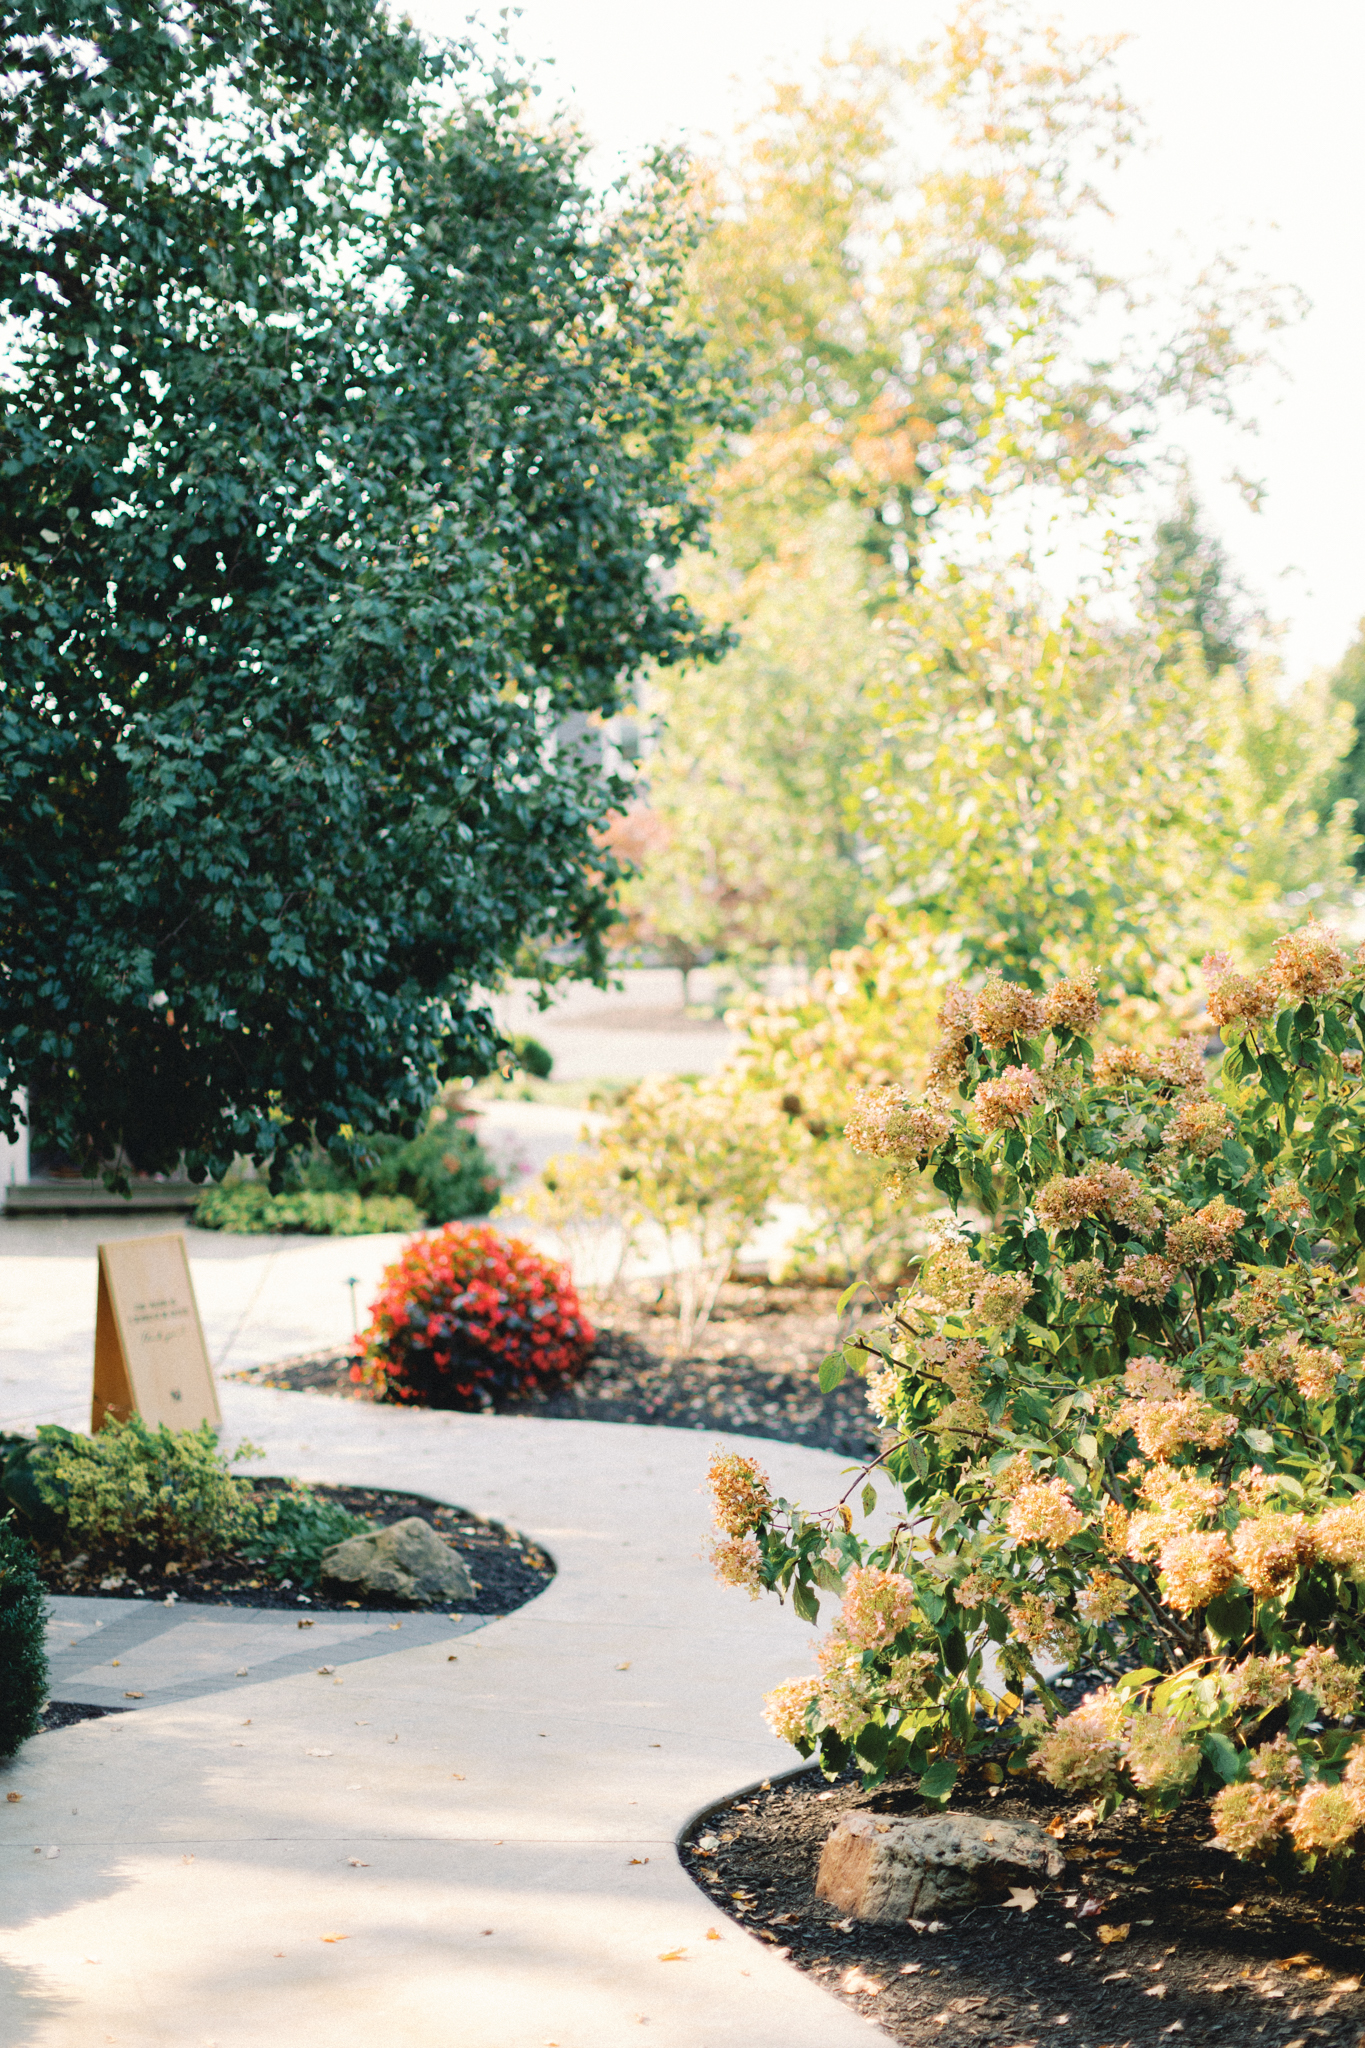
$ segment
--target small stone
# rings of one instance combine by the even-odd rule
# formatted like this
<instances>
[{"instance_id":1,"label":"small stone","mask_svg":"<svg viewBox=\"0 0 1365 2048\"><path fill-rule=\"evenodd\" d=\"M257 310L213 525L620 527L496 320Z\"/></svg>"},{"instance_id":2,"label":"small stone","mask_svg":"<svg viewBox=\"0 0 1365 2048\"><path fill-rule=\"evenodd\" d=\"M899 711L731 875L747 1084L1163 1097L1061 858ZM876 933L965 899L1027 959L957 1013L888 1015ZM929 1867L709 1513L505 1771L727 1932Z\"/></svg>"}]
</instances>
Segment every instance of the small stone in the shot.
<instances>
[{"instance_id":1,"label":"small stone","mask_svg":"<svg viewBox=\"0 0 1365 2048\"><path fill-rule=\"evenodd\" d=\"M842 1815L825 1843L817 1876L816 1895L857 1920L889 1925L945 1911L956 1911L1009 1894L1016 1887L1061 1877L1065 1859L1054 1841L1034 1824L948 1813L901 1820L863 1812Z\"/></svg>"},{"instance_id":2,"label":"small stone","mask_svg":"<svg viewBox=\"0 0 1365 2048\"><path fill-rule=\"evenodd\" d=\"M377 1531L348 1538L322 1554L320 1566L324 1589L337 1589L374 1596L384 1595L404 1600L451 1602L473 1598L474 1587L460 1557L420 1517L410 1517Z\"/></svg>"}]
</instances>

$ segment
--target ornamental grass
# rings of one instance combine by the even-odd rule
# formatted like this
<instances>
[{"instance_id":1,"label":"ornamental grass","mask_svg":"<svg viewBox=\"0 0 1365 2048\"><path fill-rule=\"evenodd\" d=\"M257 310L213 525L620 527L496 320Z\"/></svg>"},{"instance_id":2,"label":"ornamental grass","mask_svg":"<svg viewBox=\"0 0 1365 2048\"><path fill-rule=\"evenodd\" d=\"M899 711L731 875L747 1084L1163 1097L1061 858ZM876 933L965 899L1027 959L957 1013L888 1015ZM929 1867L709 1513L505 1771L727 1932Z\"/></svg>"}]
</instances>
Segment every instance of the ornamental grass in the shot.
<instances>
[{"instance_id":1,"label":"ornamental grass","mask_svg":"<svg viewBox=\"0 0 1365 2048\"><path fill-rule=\"evenodd\" d=\"M922 1101L881 1086L855 1107L849 1137L910 1187L928 1176L951 1206L915 1280L820 1367L824 1388L858 1371L887 1436L859 1498L865 1517L888 1480L899 1494L894 1532L882 1542L856 1532L849 1499L821 1513L775 1498L753 1461L716 1460L717 1571L755 1595L774 1590L814 1623L824 1596L838 1605L814 1672L769 1695L770 1725L832 1774L855 1763L867 1783L910 1773L927 1799L946 1800L966 1759L1010 1741L1009 1763L1110 1811L1127 1795L1160 1812L1195 1794L1211 1798L1217 1842L1240 1857L1342 1858L1365 1830L1365 1739L1356 1730L1365 1675L1365 950L1349 959L1332 932L1314 923L1281 939L1257 975L1210 957L1208 1013L1221 1033L1095 1057L1103 1006L1089 978L1031 991L991 977L980 990L950 989ZM1113 1679L1066 1713L1047 1676L1070 1664L1099 1665Z\"/></svg>"}]
</instances>

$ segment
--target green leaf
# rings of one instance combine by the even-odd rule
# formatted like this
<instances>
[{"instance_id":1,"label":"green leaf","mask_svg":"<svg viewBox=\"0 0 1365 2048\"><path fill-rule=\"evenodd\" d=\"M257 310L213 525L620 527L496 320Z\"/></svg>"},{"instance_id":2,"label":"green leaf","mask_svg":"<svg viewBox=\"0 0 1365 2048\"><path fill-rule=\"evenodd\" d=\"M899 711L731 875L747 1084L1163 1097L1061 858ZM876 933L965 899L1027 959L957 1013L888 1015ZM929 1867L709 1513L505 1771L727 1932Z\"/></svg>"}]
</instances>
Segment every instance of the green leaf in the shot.
<instances>
[{"instance_id":1,"label":"green leaf","mask_svg":"<svg viewBox=\"0 0 1365 2048\"><path fill-rule=\"evenodd\" d=\"M870 1483L866 1483L861 1490L860 1501L864 1517L869 1517L875 1509L877 1504L877 1494L874 1487Z\"/></svg>"},{"instance_id":2,"label":"green leaf","mask_svg":"<svg viewBox=\"0 0 1365 2048\"><path fill-rule=\"evenodd\" d=\"M1114 1689L1117 1693L1124 1694L1137 1691L1161 1677L1160 1671L1153 1667L1143 1667L1126 1673L1115 1682Z\"/></svg>"},{"instance_id":3,"label":"green leaf","mask_svg":"<svg viewBox=\"0 0 1365 2048\"><path fill-rule=\"evenodd\" d=\"M1205 1611L1205 1623L1222 1645L1231 1646L1242 1643L1250 1633L1253 1617L1250 1602L1242 1595L1225 1593L1209 1603Z\"/></svg>"},{"instance_id":4,"label":"green leaf","mask_svg":"<svg viewBox=\"0 0 1365 2048\"><path fill-rule=\"evenodd\" d=\"M799 1617L813 1625L818 1619L819 1607L818 1598L808 1585L797 1579L792 1582L791 1594L793 1607Z\"/></svg>"},{"instance_id":5,"label":"green leaf","mask_svg":"<svg viewBox=\"0 0 1365 2048\"><path fill-rule=\"evenodd\" d=\"M1229 1784L1237 1782L1245 1775L1248 1758L1246 1752L1238 1750L1228 1737L1216 1730L1205 1733L1201 1745L1202 1752L1222 1781Z\"/></svg>"},{"instance_id":6,"label":"green leaf","mask_svg":"<svg viewBox=\"0 0 1365 2048\"><path fill-rule=\"evenodd\" d=\"M949 1758L940 1758L930 1765L920 1780L918 1788L921 1797L930 1802L942 1804L949 1798L958 1780L960 1766L957 1760Z\"/></svg>"},{"instance_id":7,"label":"green leaf","mask_svg":"<svg viewBox=\"0 0 1365 2048\"><path fill-rule=\"evenodd\" d=\"M929 1461L921 1444L913 1435L906 1439L902 1447L903 1453L908 1459L917 1478L922 1481L928 1478L929 1470Z\"/></svg>"},{"instance_id":8,"label":"green leaf","mask_svg":"<svg viewBox=\"0 0 1365 2048\"><path fill-rule=\"evenodd\" d=\"M847 1376L848 1366L842 1351L838 1350L830 1353L821 1361L818 1372L818 1381L821 1392L827 1394L839 1386Z\"/></svg>"},{"instance_id":9,"label":"green leaf","mask_svg":"<svg viewBox=\"0 0 1365 2048\"><path fill-rule=\"evenodd\" d=\"M1268 1456L1273 1454L1275 1447L1275 1439L1271 1433L1258 1427L1245 1427L1241 1432L1242 1437L1252 1451L1260 1456Z\"/></svg>"},{"instance_id":10,"label":"green leaf","mask_svg":"<svg viewBox=\"0 0 1365 2048\"><path fill-rule=\"evenodd\" d=\"M864 1288L866 1283L860 1279L855 1281L843 1290L838 1299L836 1306L836 1317L841 1319L853 1298Z\"/></svg>"}]
</instances>

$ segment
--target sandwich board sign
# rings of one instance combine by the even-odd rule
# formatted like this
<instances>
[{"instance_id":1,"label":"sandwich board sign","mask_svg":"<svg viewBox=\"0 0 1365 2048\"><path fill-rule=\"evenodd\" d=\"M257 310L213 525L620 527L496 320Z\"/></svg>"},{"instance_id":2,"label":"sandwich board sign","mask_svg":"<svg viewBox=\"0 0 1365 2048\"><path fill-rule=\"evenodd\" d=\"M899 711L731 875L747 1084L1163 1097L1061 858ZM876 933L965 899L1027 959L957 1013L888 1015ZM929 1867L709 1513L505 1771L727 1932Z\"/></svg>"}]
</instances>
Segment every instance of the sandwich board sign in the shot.
<instances>
[{"instance_id":1,"label":"sandwich board sign","mask_svg":"<svg viewBox=\"0 0 1365 2048\"><path fill-rule=\"evenodd\" d=\"M135 1412L153 1429L162 1423L174 1430L192 1429L205 1422L221 1429L221 1418L182 1235L175 1233L100 1244L91 1432L96 1434L108 1418L124 1422Z\"/></svg>"}]
</instances>

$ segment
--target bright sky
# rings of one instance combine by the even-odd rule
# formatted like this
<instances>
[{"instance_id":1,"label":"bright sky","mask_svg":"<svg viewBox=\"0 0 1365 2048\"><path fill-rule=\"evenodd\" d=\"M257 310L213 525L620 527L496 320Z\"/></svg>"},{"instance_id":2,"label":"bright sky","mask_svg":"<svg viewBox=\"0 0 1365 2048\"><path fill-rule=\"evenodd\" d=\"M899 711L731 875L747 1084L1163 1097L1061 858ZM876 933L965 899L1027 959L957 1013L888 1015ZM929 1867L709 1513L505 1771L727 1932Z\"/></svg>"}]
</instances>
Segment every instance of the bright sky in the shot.
<instances>
[{"instance_id":1,"label":"bright sky","mask_svg":"<svg viewBox=\"0 0 1365 2048\"><path fill-rule=\"evenodd\" d=\"M1357 0L1192 0L1057 0L1039 10L1078 34L1133 32L1119 63L1125 90L1147 114L1148 144L1115 186L1123 259L1134 267L1165 266L1183 242L1186 271L1219 248L1244 248L1248 268L1296 284L1312 303L1306 319L1276 343L1289 380L1266 378L1254 391L1257 437L1232 437L1212 426L1181 428L1207 513L1246 582L1287 629L1283 651L1291 676L1339 658L1365 611L1365 355L1365 188L1360 121L1361 78L1365 75L1365 7ZM554 62L547 89L575 106L583 126L604 150L634 157L653 142L725 133L761 96L766 78L800 73L827 43L843 44L860 31L905 48L914 48L949 10L942 0L684 0L649 7L638 0L523 0L514 38L525 55ZM468 0L407 0L418 22L439 34L457 34L470 12ZM1234 465L1267 485L1266 507L1253 515L1225 479Z\"/></svg>"}]
</instances>

